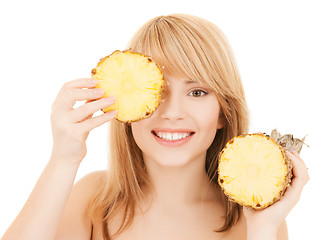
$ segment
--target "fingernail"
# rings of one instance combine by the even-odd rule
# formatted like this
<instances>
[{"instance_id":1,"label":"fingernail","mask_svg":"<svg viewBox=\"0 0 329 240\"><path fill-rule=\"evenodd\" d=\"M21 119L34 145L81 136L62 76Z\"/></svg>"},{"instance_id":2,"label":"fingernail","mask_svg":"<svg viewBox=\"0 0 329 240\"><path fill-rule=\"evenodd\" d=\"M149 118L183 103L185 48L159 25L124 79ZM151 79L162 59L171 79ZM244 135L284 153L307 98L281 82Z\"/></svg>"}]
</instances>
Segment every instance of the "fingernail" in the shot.
<instances>
[{"instance_id":1,"label":"fingernail","mask_svg":"<svg viewBox=\"0 0 329 240\"><path fill-rule=\"evenodd\" d=\"M104 94L104 90L99 88L95 88L97 89L94 89L94 93L97 94Z\"/></svg>"},{"instance_id":2,"label":"fingernail","mask_svg":"<svg viewBox=\"0 0 329 240\"><path fill-rule=\"evenodd\" d=\"M116 116L117 112L117 110L113 110L113 111L108 112L109 115L113 117Z\"/></svg>"},{"instance_id":3,"label":"fingernail","mask_svg":"<svg viewBox=\"0 0 329 240\"><path fill-rule=\"evenodd\" d=\"M115 96L111 96L111 97L106 98L106 101L111 102L112 102L117 98Z\"/></svg>"},{"instance_id":4,"label":"fingernail","mask_svg":"<svg viewBox=\"0 0 329 240\"><path fill-rule=\"evenodd\" d=\"M89 82L93 84L97 84L98 82L98 80L96 79L89 79Z\"/></svg>"}]
</instances>

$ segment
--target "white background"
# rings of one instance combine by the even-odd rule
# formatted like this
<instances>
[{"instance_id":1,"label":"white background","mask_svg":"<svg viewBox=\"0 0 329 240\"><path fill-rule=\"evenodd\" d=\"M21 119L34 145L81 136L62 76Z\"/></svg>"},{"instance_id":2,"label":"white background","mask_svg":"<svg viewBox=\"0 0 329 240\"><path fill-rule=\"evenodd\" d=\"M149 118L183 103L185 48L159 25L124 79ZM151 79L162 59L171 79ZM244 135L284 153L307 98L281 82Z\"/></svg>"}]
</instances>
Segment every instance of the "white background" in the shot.
<instances>
[{"instance_id":1,"label":"white background","mask_svg":"<svg viewBox=\"0 0 329 240\"><path fill-rule=\"evenodd\" d=\"M291 133L300 138L307 134L307 143L310 147L305 147L301 154L309 168L311 178L304 190L300 201L287 218L290 239L328 239L327 226L322 219L328 219L328 175L329 159L327 154L328 130L329 35L329 8L324 1L210 1L206 0L194 1L123 1L53 1L2 1L0 5L1 42L0 47L1 88L0 101L1 116L0 133L0 237L22 207L49 158L52 144L50 117L51 106L62 84L73 79L90 76L91 69L96 66L99 59L118 49L124 50L128 41L137 28L151 18L160 15L174 13L187 13L205 18L215 23L224 31L234 50L244 85L251 116L251 125L250 132L270 132L273 127L284 133ZM107 140L108 126L104 125L91 132L87 141L88 153L79 170L77 179L92 171L105 168L107 164Z\"/></svg>"}]
</instances>

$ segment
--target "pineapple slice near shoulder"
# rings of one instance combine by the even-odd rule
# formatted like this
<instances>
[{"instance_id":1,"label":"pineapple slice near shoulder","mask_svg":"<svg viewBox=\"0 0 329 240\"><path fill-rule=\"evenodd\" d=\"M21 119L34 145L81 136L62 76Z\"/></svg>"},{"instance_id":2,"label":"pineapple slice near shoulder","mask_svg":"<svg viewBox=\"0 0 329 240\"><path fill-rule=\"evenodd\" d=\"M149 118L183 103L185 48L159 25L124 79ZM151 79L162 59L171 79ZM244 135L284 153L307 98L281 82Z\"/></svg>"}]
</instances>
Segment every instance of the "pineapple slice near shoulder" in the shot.
<instances>
[{"instance_id":1,"label":"pineapple slice near shoulder","mask_svg":"<svg viewBox=\"0 0 329 240\"><path fill-rule=\"evenodd\" d=\"M99 80L99 81L96 87L104 90L104 97L116 96L116 102L111 106L102 110L105 112L117 110L116 119L122 122L134 122L148 117L152 115L159 105L161 101L162 93L164 89L164 78L161 70L151 58L136 52L126 51L119 51L117 50L110 55L100 60L97 66L92 71L92 78Z\"/></svg>"},{"instance_id":2,"label":"pineapple slice near shoulder","mask_svg":"<svg viewBox=\"0 0 329 240\"><path fill-rule=\"evenodd\" d=\"M264 134L248 134L235 137L228 142L221 152L219 157L218 174L218 182L227 197L232 201L244 206L256 209L263 209L271 205L280 199L291 181L292 175L292 165L291 161L286 155L286 150L293 150L297 149L300 151L304 141L294 138L290 135L282 136L273 130L271 135L276 137L276 139L288 139L286 136L290 136L292 143L289 143L285 140L285 146L282 146L269 136ZM291 148L285 148L288 144Z\"/></svg>"}]
</instances>

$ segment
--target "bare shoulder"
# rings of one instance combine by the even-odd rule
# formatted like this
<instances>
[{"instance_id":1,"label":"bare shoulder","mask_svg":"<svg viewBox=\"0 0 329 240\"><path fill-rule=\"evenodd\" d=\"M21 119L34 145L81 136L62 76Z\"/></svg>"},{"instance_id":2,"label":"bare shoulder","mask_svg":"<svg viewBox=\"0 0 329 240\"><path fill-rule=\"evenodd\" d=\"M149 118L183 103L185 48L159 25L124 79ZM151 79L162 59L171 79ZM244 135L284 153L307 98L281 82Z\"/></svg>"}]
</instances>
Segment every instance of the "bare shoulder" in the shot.
<instances>
[{"instance_id":1,"label":"bare shoulder","mask_svg":"<svg viewBox=\"0 0 329 240\"><path fill-rule=\"evenodd\" d=\"M92 198L101 184L105 181L106 171L97 171L88 174L75 183L73 187L62 216L57 232L56 239L61 240L69 239L72 240L77 239L81 240L86 239L90 239L91 232L91 228L92 224L88 214L88 209L89 203Z\"/></svg>"},{"instance_id":2,"label":"bare shoulder","mask_svg":"<svg viewBox=\"0 0 329 240\"><path fill-rule=\"evenodd\" d=\"M93 188L98 186L104 182L107 172L104 170L100 171L98 171L92 172L83 177L78 181L76 183L74 186L74 188L83 188L84 190L89 189L92 191L96 190L94 189Z\"/></svg>"}]
</instances>

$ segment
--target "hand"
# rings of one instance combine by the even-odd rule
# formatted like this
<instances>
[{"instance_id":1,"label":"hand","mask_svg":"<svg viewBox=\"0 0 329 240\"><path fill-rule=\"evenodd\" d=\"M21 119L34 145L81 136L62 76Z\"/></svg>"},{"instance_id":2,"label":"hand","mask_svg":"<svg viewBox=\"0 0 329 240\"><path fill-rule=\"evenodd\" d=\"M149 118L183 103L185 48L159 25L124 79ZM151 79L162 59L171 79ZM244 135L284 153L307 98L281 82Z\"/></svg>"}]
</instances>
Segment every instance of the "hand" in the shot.
<instances>
[{"instance_id":1,"label":"hand","mask_svg":"<svg viewBox=\"0 0 329 240\"><path fill-rule=\"evenodd\" d=\"M245 216L247 220L247 227L251 229L255 228L260 229L268 229L274 233L276 233L279 227L284 221L286 217L299 200L303 189L305 185L309 180L309 176L307 168L304 162L300 157L297 152L291 153L287 151L287 156L291 159L293 166L293 174L294 176L290 185L280 200L269 207L262 210L256 210L249 208L244 207L243 210Z\"/></svg>"},{"instance_id":2,"label":"hand","mask_svg":"<svg viewBox=\"0 0 329 240\"><path fill-rule=\"evenodd\" d=\"M56 156L56 159L61 159L68 163L80 164L81 160L85 157L87 151L86 146L86 140L90 131L95 128L113 119L116 115L116 111L108 112L93 118L93 114L98 111L113 104L115 100L114 98L101 98L104 94L103 90L95 88L97 81L92 79L84 78L75 80L65 83L58 94L54 103L53 102L51 117L53 140L53 151L52 156ZM85 104L75 109L74 108L75 101L86 101Z\"/></svg>"}]
</instances>

